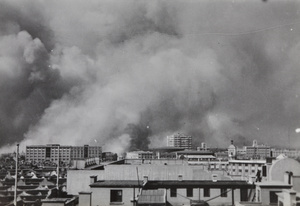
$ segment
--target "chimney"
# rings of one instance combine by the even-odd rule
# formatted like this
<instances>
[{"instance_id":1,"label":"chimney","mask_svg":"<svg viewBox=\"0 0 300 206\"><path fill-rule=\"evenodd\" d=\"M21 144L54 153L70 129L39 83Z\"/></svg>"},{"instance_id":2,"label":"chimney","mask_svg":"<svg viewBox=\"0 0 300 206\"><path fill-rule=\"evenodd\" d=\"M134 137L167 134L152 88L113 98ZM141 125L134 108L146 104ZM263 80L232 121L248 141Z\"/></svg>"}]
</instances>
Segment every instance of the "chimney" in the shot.
<instances>
[{"instance_id":1,"label":"chimney","mask_svg":"<svg viewBox=\"0 0 300 206\"><path fill-rule=\"evenodd\" d=\"M90 184L92 184L96 182L97 180L97 176L90 176Z\"/></svg>"},{"instance_id":2,"label":"chimney","mask_svg":"<svg viewBox=\"0 0 300 206\"><path fill-rule=\"evenodd\" d=\"M233 140L231 140L231 145L233 145Z\"/></svg>"},{"instance_id":3,"label":"chimney","mask_svg":"<svg viewBox=\"0 0 300 206\"><path fill-rule=\"evenodd\" d=\"M180 173L178 176L178 181L182 181L183 179L183 177Z\"/></svg>"},{"instance_id":4,"label":"chimney","mask_svg":"<svg viewBox=\"0 0 300 206\"><path fill-rule=\"evenodd\" d=\"M291 184L292 184L292 181L293 173L294 172L286 171L284 175L284 183Z\"/></svg>"},{"instance_id":5,"label":"chimney","mask_svg":"<svg viewBox=\"0 0 300 206\"><path fill-rule=\"evenodd\" d=\"M217 182L218 176L217 174L212 174L212 182Z\"/></svg>"},{"instance_id":6,"label":"chimney","mask_svg":"<svg viewBox=\"0 0 300 206\"><path fill-rule=\"evenodd\" d=\"M145 185L148 181L148 176L144 176L143 179L143 185Z\"/></svg>"}]
</instances>

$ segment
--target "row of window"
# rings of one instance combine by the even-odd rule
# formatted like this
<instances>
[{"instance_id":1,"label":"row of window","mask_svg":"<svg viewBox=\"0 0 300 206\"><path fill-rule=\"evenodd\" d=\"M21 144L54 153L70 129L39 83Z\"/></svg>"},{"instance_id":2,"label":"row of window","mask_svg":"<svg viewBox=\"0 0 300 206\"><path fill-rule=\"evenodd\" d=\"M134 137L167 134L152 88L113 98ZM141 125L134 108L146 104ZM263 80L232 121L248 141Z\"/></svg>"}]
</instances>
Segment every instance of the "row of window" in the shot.
<instances>
[{"instance_id":1,"label":"row of window","mask_svg":"<svg viewBox=\"0 0 300 206\"><path fill-rule=\"evenodd\" d=\"M240 173L242 173L242 170L240 169L238 170L236 170ZM255 170L251 170L251 173L255 173ZM247 173L248 173L248 169L243 170ZM232 169L232 173L233 172L237 171L234 169Z\"/></svg>"},{"instance_id":2,"label":"row of window","mask_svg":"<svg viewBox=\"0 0 300 206\"><path fill-rule=\"evenodd\" d=\"M171 188L170 191L170 197L177 197L177 188ZM187 188L186 191L186 196L189 197L193 197L193 188ZM203 193L204 193L203 196L206 197L210 197L210 188L204 188ZM227 190L226 188L222 188L220 189L221 197L227 197Z\"/></svg>"},{"instance_id":3,"label":"row of window","mask_svg":"<svg viewBox=\"0 0 300 206\"><path fill-rule=\"evenodd\" d=\"M123 200L122 190L111 190L110 193L110 202L122 202ZM221 188L220 191L220 196L223 197L227 197L228 190L226 189L228 188ZM171 188L170 191L170 197L177 197L177 188ZM193 197L193 188L187 188L186 191L186 197ZM204 188L204 197L210 197L210 188ZM247 190L245 190L244 193L247 194Z\"/></svg>"},{"instance_id":4,"label":"row of window","mask_svg":"<svg viewBox=\"0 0 300 206\"><path fill-rule=\"evenodd\" d=\"M246 166L250 165L251 166L257 166L255 165L260 166L265 164L251 163L233 163L230 165L235 166L237 165L242 166L242 165Z\"/></svg>"}]
</instances>

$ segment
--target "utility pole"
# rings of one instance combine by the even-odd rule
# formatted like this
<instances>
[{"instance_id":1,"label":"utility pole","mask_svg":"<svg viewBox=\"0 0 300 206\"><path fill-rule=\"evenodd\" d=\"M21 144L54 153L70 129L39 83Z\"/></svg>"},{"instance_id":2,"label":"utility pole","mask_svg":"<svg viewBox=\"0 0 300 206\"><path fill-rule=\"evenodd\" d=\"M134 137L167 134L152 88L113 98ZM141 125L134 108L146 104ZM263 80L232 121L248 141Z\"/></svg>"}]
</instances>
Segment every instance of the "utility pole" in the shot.
<instances>
[{"instance_id":1,"label":"utility pole","mask_svg":"<svg viewBox=\"0 0 300 206\"><path fill-rule=\"evenodd\" d=\"M234 203L234 188L232 188L232 206L236 205Z\"/></svg>"},{"instance_id":2,"label":"utility pole","mask_svg":"<svg viewBox=\"0 0 300 206\"><path fill-rule=\"evenodd\" d=\"M57 170L57 184L56 182L57 186L57 195L59 195L59 170L60 156L60 147L58 144L58 155Z\"/></svg>"},{"instance_id":3,"label":"utility pole","mask_svg":"<svg viewBox=\"0 0 300 206\"><path fill-rule=\"evenodd\" d=\"M18 167L18 159L19 153L18 155L19 151L19 144L17 144L16 149L16 155L15 159L16 157L15 163L16 161L15 170L15 183L14 198L14 205L17 206L17 183Z\"/></svg>"}]
</instances>

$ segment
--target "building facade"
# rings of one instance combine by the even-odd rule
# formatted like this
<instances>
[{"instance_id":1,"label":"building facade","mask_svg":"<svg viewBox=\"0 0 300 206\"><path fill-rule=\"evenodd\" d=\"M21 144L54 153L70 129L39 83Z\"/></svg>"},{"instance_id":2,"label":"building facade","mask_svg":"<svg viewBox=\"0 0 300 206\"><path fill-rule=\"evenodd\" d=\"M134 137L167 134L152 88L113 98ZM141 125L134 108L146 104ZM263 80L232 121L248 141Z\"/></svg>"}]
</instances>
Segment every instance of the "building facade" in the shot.
<instances>
[{"instance_id":1,"label":"building facade","mask_svg":"<svg viewBox=\"0 0 300 206\"><path fill-rule=\"evenodd\" d=\"M126 154L126 158L129 159L154 159L155 157L154 153L149 151L135 151L133 152L127 152Z\"/></svg>"},{"instance_id":2,"label":"building facade","mask_svg":"<svg viewBox=\"0 0 300 206\"><path fill-rule=\"evenodd\" d=\"M271 153L273 157L276 157L282 154L283 154L288 157L293 158L299 158L300 156L300 150L292 149L271 149Z\"/></svg>"},{"instance_id":3,"label":"building facade","mask_svg":"<svg viewBox=\"0 0 300 206\"><path fill-rule=\"evenodd\" d=\"M48 161L57 162L58 160L62 162L69 162L72 160L83 159L95 157L101 157L102 152L102 148L99 146L91 146L87 145L81 146L70 146L55 144L49 144L45 145L34 145L26 146L26 160L29 161L39 162L44 161Z\"/></svg>"},{"instance_id":4,"label":"building facade","mask_svg":"<svg viewBox=\"0 0 300 206\"><path fill-rule=\"evenodd\" d=\"M160 205L158 206L169 205L176 206L189 205L193 202L207 202L211 205L230 205L237 201L248 201L248 192L255 186L244 181L234 181L230 180L224 181L219 181L205 180L201 181L191 180L190 181L181 179L175 180L147 180L148 176L144 176L144 181L130 180L111 180L91 181L90 187L91 187L91 201L86 201L86 206L94 206L117 205L132 206L136 201L138 205Z\"/></svg>"},{"instance_id":5,"label":"building facade","mask_svg":"<svg viewBox=\"0 0 300 206\"><path fill-rule=\"evenodd\" d=\"M192 148L192 138L193 137L182 134L178 133L179 134L170 135L172 136L167 136L167 146L172 147L182 148L191 150Z\"/></svg>"},{"instance_id":6,"label":"building facade","mask_svg":"<svg viewBox=\"0 0 300 206\"><path fill-rule=\"evenodd\" d=\"M227 168L228 170L228 174L235 179L249 179L249 177L255 177L258 171L261 171L259 172L263 173L263 167L266 163L266 160L230 160L229 159Z\"/></svg>"},{"instance_id":7,"label":"building facade","mask_svg":"<svg viewBox=\"0 0 300 206\"><path fill-rule=\"evenodd\" d=\"M271 149L269 146L262 145L258 145L256 140L253 140L253 145L251 146L244 146L245 154L248 158L257 159L265 159L266 157L270 157L270 153Z\"/></svg>"},{"instance_id":8,"label":"building facade","mask_svg":"<svg viewBox=\"0 0 300 206\"><path fill-rule=\"evenodd\" d=\"M101 157L102 153L102 148L99 146L93 146L86 145L82 146L72 146L71 149L71 160L77 160L89 158L96 157Z\"/></svg>"}]
</instances>

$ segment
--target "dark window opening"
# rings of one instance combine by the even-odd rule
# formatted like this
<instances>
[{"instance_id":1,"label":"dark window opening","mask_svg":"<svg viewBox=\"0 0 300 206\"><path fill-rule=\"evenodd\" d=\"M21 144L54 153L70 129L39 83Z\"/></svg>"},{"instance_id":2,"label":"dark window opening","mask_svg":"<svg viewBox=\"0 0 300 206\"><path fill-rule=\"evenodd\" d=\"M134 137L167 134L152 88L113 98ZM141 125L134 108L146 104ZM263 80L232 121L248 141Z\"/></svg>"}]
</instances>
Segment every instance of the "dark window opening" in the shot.
<instances>
[{"instance_id":1,"label":"dark window opening","mask_svg":"<svg viewBox=\"0 0 300 206\"><path fill-rule=\"evenodd\" d=\"M85 145L84 148L84 158L88 158L88 146Z\"/></svg>"},{"instance_id":2,"label":"dark window opening","mask_svg":"<svg viewBox=\"0 0 300 206\"><path fill-rule=\"evenodd\" d=\"M187 190L187 192L186 196L189 197L193 197L193 188L187 188L186 192Z\"/></svg>"},{"instance_id":3,"label":"dark window opening","mask_svg":"<svg viewBox=\"0 0 300 206\"><path fill-rule=\"evenodd\" d=\"M177 189L175 188L171 188L170 193L171 193L170 196L173 197L177 197Z\"/></svg>"},{"instance_id":4,"label":"dark window opening","mask_svg":"<svg viewBox=\"0 0 300 206\"><path fill-rule=\"evenodd\" d=\"M46 157L50 158L51 150L51 148L46 148Z\"/></svg>"},{"instance_id":5,"label":"dark window opening","mask_svg":"<svg viewBox=\"0 0 300 206\"><path fill-rule=\"evenodd\" d=\"M110 193L110 202L122 202L122 190L111 190Z\"/></svg>"},{"instance_id":6,"label":"dark window opening","mask_svg":"<svg viewBox=\"0 0 300 206\"><path fill-rule=\"evenodd\" d=\"M246 189L241 189L240 191L241 201L248 201L248 190Z\"/></svg>"},{"instance_id":7,"label":"dark window opening","mask_svg":"<svg viewBox=\"0 0 300 206\"><path fill-rule=\"evenodd\" d=\"M278 203L278 196L275 194L281 191L270 191L270 203Z\"/></svg>"},{"instance_id":8,"label":"dark window opening","mask_svg":"<svg viewBox=\"0 0 300 206\"><path fill-rule=\"evenodd\" d=\"M267 170L266 166L262 166L262 176L265 177L267 176Z\"/></svg>"},{"instance_id":9,"label":"dark window opening","mask_svg":"<svg viewBox=\"0 0 300 206\"><path fill-rule=\"evenodd\" d=\"M204 197L210 197L210 189L208 188L204 188Z\"/></svg>"},{"instance_id":10,"label":"dark window opening","mask_svg":"<svg viewBox=\"0 0 300 206\"><path fill-rule=\"evenodd\" d=\"M221 188L220 194L221 192L221 197L227 197L227 188Z\"/></svg>"}]
</instances>

